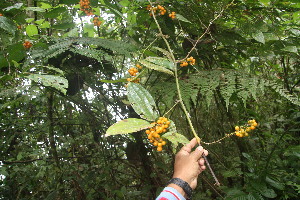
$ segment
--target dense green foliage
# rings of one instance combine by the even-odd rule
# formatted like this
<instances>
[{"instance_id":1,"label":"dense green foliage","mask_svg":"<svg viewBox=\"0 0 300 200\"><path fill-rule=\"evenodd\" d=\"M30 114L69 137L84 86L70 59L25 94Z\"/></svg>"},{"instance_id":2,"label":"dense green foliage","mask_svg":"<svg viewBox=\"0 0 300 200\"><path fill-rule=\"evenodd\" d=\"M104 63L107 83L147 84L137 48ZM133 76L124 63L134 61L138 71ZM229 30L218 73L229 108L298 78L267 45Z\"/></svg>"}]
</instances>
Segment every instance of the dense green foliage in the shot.
<instances>
[{"instance_id":1,"label":"dense green foliage","mask_svg":"<svg viewBox=\"0 0 300 200\"><path fill-rule=\"evenodd\" d=\"M164 15L155 14L155 21L146 8L150 3L146 0L91 0L92 16L88 16L80 9L79 0L9 0L0 2L0 112L0 199L154 199L171 176L174 154L187 140L194 137L183 108L178 101L178 85L190 119L203 145L210 153L208 158L215 173L221 183L220 187L214 185L214 180L208 169L201 174L193 199L299 199L300 195L300 110L300 55L300 3L296 0L217 0L163 0L151 3L164 6L168 13ZM147 128L157 117L165 115L172 121L172 131L166 135L167 143L162 152L158 152L148 141L145 132L138 130ZM234 126L246 123L250 119L256 119L260 126L247 137L241 138L233 136L216 143L208 144L234 132ZM124 134L106 136L108 128L116 122L127 118L143 118L144 120L133 121L129 130L116 127ZM137 62L144 66L139 75L140 84L132 83L126 88L129 67L134 67ZM179 60L192 56L197 60L195 65L181 68ZM93 21L94 14L103 22L100 26L94 26ZM172 19L167 15L176 11L176 18ZM178 62L172 63L172 55Z\"/></svg>"}]
</instances>

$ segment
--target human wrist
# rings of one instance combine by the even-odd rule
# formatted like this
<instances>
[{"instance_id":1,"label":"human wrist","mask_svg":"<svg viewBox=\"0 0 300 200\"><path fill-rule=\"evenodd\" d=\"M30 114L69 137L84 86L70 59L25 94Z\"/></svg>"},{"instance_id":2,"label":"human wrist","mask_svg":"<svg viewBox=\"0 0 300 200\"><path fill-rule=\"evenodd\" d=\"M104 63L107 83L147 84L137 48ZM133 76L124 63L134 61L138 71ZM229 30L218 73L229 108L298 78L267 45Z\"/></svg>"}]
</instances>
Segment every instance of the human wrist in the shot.
<instances>
[{"instance_id":1,"label":"human wrist","mask_svg":"<svg viewBox=\"0 0 300 200\"><path fill-rule=\"evenodd\" d=\"M173 183L171 183L167 185L167 187L171 187L175 189L186 199L187 199L187 195L181 187Z\"/></svg>"},{"instance_id":2,"label":"human wrist","mask_svg":"<svg viewBox=\"0 0 300 200\"><path fill-rule=\"evenodd\" d=\"M167 183L168 187L171 187L175 189L187 199L191 199L192 194L192 190L193 190L190 185L190 184L180 178L176 177L174 177Z\"/></svg>"}]
</instances>

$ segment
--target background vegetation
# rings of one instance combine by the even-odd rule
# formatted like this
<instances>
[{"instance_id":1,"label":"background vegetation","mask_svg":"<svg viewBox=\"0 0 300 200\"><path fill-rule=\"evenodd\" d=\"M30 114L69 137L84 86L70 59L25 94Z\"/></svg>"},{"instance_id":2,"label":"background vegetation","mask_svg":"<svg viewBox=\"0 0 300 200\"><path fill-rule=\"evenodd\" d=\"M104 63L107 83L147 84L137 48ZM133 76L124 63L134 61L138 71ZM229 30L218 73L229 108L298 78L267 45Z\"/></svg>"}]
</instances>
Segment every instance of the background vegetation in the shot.
<instances>
[{"instance_id":1,"label":"background vegetation","mask_svg":"<svg viewBox=\"0 0 300 200\"><path fill-rule=\"evenodd\" d=\"M168 141L162 152L158 152L148 141L144 131L130 134L105 137L106 130L117 121L130 117L139 117L128 102L125 84L129 75L127 70L143 59L151 57L168 57L168 49L153 18L146 8L150 3L145 0L91 0L87 12L80 10L79 0L9 0L0 2L0 142L0 172L1 176L0 199L154 199L171 176L174 154L181 146ZM178 68L178 78L184 102L196 131L203 141L207 143L217 140L234 131L234 126L243 124L254 118L259 124L258 128L246 138L231 137L211 145L202 145L211 152L208 158L221 185L215 187L213 178L208 170L201 174L193 199L299 199L300 195L300 146L299 142L300 120L299 102L300 84L299 40L300 4L297 0L220 0L216 1L202 0L162 0L151 3L162 5L168 13L155 16L161 30L177 60L184 59L188 54L196 59L196 65ZM144 65L140 83L153 96L159 115L164 115L178 100L174 76ZM190 139L194 137L179 103L167 115L175 124L179 133ZM99 17L100 25L93 23L94 16ZM174 20L167 15L172 12L177 12Z\"/></svg>"}]
</instances>

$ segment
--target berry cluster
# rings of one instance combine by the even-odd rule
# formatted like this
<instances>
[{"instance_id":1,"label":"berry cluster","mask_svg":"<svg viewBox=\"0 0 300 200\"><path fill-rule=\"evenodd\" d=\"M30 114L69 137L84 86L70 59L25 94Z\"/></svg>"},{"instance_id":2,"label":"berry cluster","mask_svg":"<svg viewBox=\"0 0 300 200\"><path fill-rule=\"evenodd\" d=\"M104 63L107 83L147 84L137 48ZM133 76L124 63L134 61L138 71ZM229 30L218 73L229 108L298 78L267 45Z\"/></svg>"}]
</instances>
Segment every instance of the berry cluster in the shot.
<instances>
[{"instance_id":1,"label":"berry cluster","mask_svg":"<svg viewBox=\"0 0 300 200\"><path fill-rule=\"evenodd\" d=\"M157 147L157 151L162 151L164 145L166 145L166 141L165 141L161 138L160 134L167 132L168 127L169 129L170 122L167 118L163 117L159 117L159 118L155 123L154 121L155 126L145 131L145 132L148 136L149 142L153 144L153 145Z\"/></svg>"},{"instance_id":2,"label":"berry cluster","mask_svg":"<svg viewBox=\"0 0 300 200\"><path fill-rule=\"evenodd\" d=\"M182 61L180 65L181 67L185 67L189 65L190 64L191 65L195 65L196 60L191 56L192 57L187 58L187 60L186 61Z\"/></svg>"},{"instance_id":3,"label":"berry cluster","mask_svg":"<svg viewBox=\"0 0 300 200\"><path fill-rule=\"evenodd\" d=\"M99 27L102 23L103 22L99 20L99 17L94 17L93 20L94 26L95 26Z\"/></svg>"},{"instance_id":4,"label":"berry cluster","mask_svg":"<svg viewBox=\"0 0 300 200\"><path fill-rule=\"evenodd\" d=\"M79 5L80 3L80 10L86 12L84 13L88 16L93 15L93 10L90 5L90 1L88 0L80 0Z\"/></svg>"},{"instance_id":5,"label":"berry cluster","mask_svg":"<svg viewBox=\"0 0 300 200\"><path fill-rule=\"evenodd\" d=\"M169 17L173 19L177 18L176 17L176 13L175 12L171 12L171 14L169 14Z\"/></svg>"},{"instance_id":6,"label":"berry cluster","mask_svg":"<svg viewBox=\"0 0 300 200\"><path fill-rule=\"evenodd\" d=\"M250 132L256 128L258 124L257 123L254 119L253 120L249 120L247 126L235 126L235 135L239 137L247 137L249 135L249 131Z\"/></svg>"},{"instance_id":7,"label":"berry cluster","mask_svg":"<svg viewBox=\"0 0 300 200\"><path fill-rule=\"evenodd\" d=\"M148 5L147 8L148 11L152 11L152 9L154 13L159 12L160 15L165 15L167 11L166 10L163 6L159 5L155 7L153 7L150 5ZM152 12L150 12L150 16L152 16Z\"/></svg>"},{"instance_id":8,"label":"berry cluster","mask_svg":"<svg viewBox=\"0 0 300 200\"><path fill-rule=\"evenodd\" d=\"M136 64L136 67L138 68L132 67L128 70L128 73L134 78L127 78L127 81L131 81L135 83L139 83L140 81L140 79L139 78L135 78L136 74L137 76L138 70L138 69L142 69L142 66L138 64Z\"/></svg>"},{"instance_id":9,"label":"berry cluster","mask_svg":"<svg viewBox=\"0 0 300 200\"><path fill-rule=\"evenodd\" d=\"M32 43L28 41L25 41L23 44L23 46L27 49L28 49L32 47Z\"/></svg>"}]
</instances>

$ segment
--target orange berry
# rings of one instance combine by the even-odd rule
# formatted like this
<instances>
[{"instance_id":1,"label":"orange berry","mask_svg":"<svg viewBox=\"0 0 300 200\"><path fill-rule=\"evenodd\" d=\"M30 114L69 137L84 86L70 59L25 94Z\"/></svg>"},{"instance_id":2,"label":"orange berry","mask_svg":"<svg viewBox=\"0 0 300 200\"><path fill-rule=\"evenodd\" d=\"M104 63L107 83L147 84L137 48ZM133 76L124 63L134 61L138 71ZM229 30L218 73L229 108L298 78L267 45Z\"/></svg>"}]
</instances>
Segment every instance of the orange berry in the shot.
<instances>
[{"instance_id":1,"label":"orange berry","mask_svg":"<svg viewBox=\"0 0 300 200\"><path fill-rule=\"evenodd\" d=\"M163 146L162 143L157 143L159 144L156 146L161 147Z\"/></svg>"},{"instance_id":2,"label":"orange berry","mask_svg":"<svg viewBox=\"0 0 300 200\"><path fill-rule=\"evenodd\" d=\"M136 67L140 69L142 69L142 66L138 64L136 64Z\"/></svg>"},{"instance_id":3,"label":"orange berry","mask_svg":"<svg viewBox=\"0 0 300 200\"><path fill-rule=\"evenodd\" d=\"M162 151L162 147L157 147L157 151Z\"/></svg>"},{"instance_id":4,"label":"orange berry","mask_svg":"<svg viewBox=\"0 0 300 200\"><path fill-rule=\"evenodd\" d=\"M255 129L255 126L251 126L250 129L253 130Z\"/></svg>"},{"instance_id":5,"label":"orange berry","mask_svg":"<svg viewBox=\"0 0 300 200\"><path fill-rule=\"evenodd\" d=\"M154 146L158 146L158 142L156 140L153 144Z\"/></svg>"},{"instance_id":6,"label":"orange berry","mask_svg":"<svg viewBox=\"0 0 300 200\"><path fill-rule=\"evenodd\" d=\"M145 132L146 134L150 134L150 130L146 130Z\"/></svg>"},{"instance_id":7,"label":"orange berry","mask_svg":"<svg viewBox=\"0 0 300 200\"><path fill-rule=\"evenodd\" d=\"M256 127L258 125L255 121L254 123L253 121L252 126Z\"/></svg>"},{"instance_id":8,"label":"orange berry","mask_svg":"<svg viewBox=\"0 0 300 200\"><path fill-rule=\"evenodd\" d=\"M162 141L162 143L161 141L162 145L166 145L166 141Z\"/></svg>"},{"instance_id":9,"label":"orange berry","mask_svg":"<svg viewBox=\"0 0 300 200\"><path fill-rule=\"evenodd\" d=\"M238 131L240 130L239 126L235 126L235 130Z\"/></svg>"}]
</instances>

